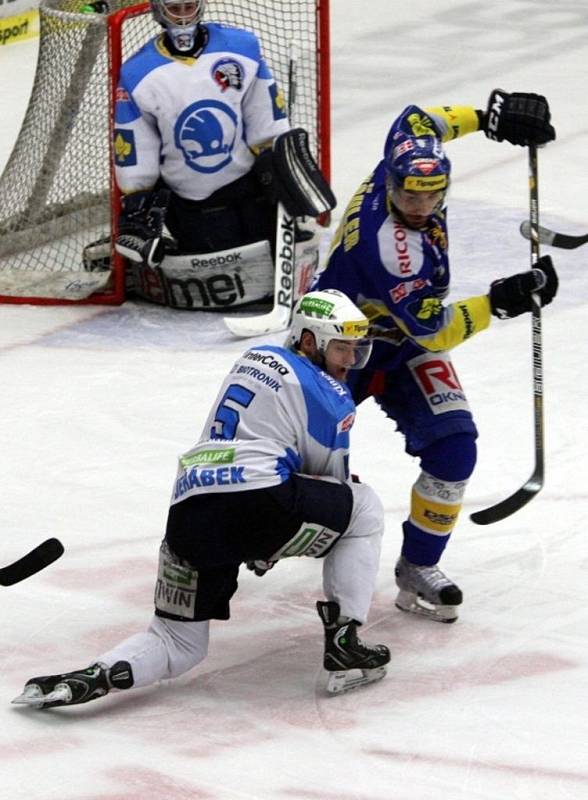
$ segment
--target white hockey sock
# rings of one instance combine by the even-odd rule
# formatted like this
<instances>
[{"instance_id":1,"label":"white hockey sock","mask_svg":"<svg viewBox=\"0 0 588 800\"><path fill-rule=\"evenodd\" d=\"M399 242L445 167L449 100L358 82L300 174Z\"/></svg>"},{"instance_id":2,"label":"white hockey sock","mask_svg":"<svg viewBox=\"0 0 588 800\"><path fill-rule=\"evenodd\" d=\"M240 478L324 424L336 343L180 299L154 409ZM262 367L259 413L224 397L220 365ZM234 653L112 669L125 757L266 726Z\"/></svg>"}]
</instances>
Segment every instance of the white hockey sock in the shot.
<instances>
[{"instance_id":1,"label":"white hockey sock","mask_svg":"<svg viewBox=\"0 0 588 800\"><path fill-rule=\"evenodd\" d=\"M161 679L174 678L188 671L202 661L207 656L209 635L209 621L193 622L175 621L154 615L147 631L131 636L109 651L99 656L96 660L110 666L121 660L127 661L131 666L134 680L133 686L137 688L150 685Z\"/></svg>"},{"instance_id":2,"label":"white hockey sock","mask_svg":"<svg viewBox=\"0 0 588 800\"><path fill-rule=\"evenodd\" d=\"M348 528L324 560L323 567L323 588L326 598L339 604L341 614L362 623L366 621L375 587L379 564L383 529L383 511L381 503L371 488L364 484L352 484L354 503L352 515Z\"/></svg>"}]
</instances>

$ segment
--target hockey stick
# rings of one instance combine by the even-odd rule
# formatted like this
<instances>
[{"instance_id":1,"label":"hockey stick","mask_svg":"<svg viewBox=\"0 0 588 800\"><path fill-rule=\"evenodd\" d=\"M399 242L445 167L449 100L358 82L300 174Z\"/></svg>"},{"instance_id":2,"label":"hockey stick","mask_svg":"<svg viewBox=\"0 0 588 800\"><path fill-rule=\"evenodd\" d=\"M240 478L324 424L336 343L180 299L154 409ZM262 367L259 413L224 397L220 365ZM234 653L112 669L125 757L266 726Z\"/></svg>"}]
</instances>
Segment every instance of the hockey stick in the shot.
<instances>
[{"instance_id":1,"label":"hockey stick","mask_svg":"<svg viewBox=\"0 0 588 800\"><path fill-rule=\"evenodd\" d=\"M476 524L485 525L499 521L515 513L535 497L544 485L544 436L543 401L542 335L541 300L535 292L532 296L532 368L533 380L535 465L533 472L524 485L508 498L495 505L470 515L470 519ZM531 252L531 268L539 259L539 215L537 149L535 145L529 145L529 189L530 211L529 215Z\"/></svg>"},{"instance_id":2,"label":"hockey stick","mask_svg":"<svg viewBox=\"0 0 588 800\"><path fill-rule=\"evenodd\" d=\"M274 305L271 311L263 315L247 317L225 317L224 322L228 329L235 335L243 338L279 332L287 329L290 324L294 300L295 244L295 218L287 213L280 202L277 208L277 217L274 276ZM288 86L288 115L291 123L297 86L297 47L293 41L290 46Z\"/></svg>"},{"instance_id":3,"label":"hockey stick","mask_svg":"<svg viewBox=\"0 0 588 800\"><path fill-rule=\"evenodd\" d=\"M274 305L271 311L263 315L247 317L225 317L224 322L228 329L235 335L239 337L249 337L278 332L287 329L290 323L293 305L294 288L295 246L295 218L287 214L283 206L278 204L276 236L276 255L274 273Z\"/></svg>"},{"instance_id":4,"label":"hockey stick","mask_svg":"<svg viewBox=\"0 0 588 800\"><path fill-rule=\"evenodd\" d=\"M23 580L29 577L43 569L55 561L63 554L64 550L63 546L59 540L51 537L36 547L20 559L0 569L0 586L10 586Z\"/></svg>"},{"instance_id":5,"label":"hockey stick","mask_svg":"<svg viewBox=\"0 0 588 800\"><path fill-rule=\"evenodd\" d=\"M565 249L575 249L588 242L588 234L582 235L571 235L555 232L542 226L538 226L538 231L539 243ZM529 221L523 221L520 226L520 231L524 238L531 240L531 226Z\"/></svg>"}]
</instances>

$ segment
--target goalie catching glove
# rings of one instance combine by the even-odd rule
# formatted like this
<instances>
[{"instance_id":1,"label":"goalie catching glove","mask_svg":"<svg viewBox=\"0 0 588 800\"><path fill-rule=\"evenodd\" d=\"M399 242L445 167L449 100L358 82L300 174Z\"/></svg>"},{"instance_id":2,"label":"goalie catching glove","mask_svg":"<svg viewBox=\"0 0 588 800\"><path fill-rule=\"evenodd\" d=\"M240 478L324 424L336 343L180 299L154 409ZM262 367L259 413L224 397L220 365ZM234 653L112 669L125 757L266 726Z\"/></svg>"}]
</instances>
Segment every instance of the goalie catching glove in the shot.
<instances>
[{"instance_id":1,"label":"goalie catching glove","mask_svg":"<svg viewBox=\"0 0 588 800\"><path fill-rule=\"evenodd\" d=\"M269 200L274 204L281 202L290 216L300 217L305 216L316 217L335 208L336 200L328 182L317 165L310 151L307 131L301 128L296 128L278 136L273 143L273 147L262 150L255 162L254 170Z\"/></svg>"},{"instance_id":2,"label":"goalie catching glove","mask_svg":"<svg viewBox=\"0 0 588 800\"><path fill-rule=\"evenodd\" d=\"M550 256L542 256L536 263L532 270L495 281L491 284L489 295L492 314L502 319L512 318L532 310L532 294L538 293L542 306L548 305L556 295L558 287L558 278Z\"/></svg>"},{"instance_id":3,"label":"goalie catching glove","mask_svg":"<svg viewBox=\"0 0 588 800\"><path fill-rule=\"evenodd\" d=\"M163 189L155 193L149 192L138 192L125 196L122 201L122 211L119 224L119 229L115 244L116 251L131 261L153 268L160 265L165 255L165 246L163 238L163 227L170 195L169 190Z\"/></svg>"},{"instance_id":4,"label":"goalie catching glove","mask_svg":"<svg viewBox=\"0 0 588 800\"><path fill-rule=\"evenodd\" d=\"M527 146L531 144L542 145L556 138L555 130L550 123L551 116L548 102L544 96L532 93L517 92L509 94L499 89L494 89L490 95L485 113L481 114L481 127L487 137L500 142L506 140L515 145Z\"/></svg>"}]
</instances>

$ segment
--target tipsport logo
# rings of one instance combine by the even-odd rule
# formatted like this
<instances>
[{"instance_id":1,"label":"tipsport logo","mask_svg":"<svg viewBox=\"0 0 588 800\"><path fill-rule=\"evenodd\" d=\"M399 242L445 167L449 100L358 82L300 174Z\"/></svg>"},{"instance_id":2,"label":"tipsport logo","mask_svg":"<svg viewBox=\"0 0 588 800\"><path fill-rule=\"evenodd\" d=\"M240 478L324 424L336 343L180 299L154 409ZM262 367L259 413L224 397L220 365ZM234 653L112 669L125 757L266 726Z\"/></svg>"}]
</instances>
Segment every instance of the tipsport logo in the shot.
<instances>
[{"instance_id":1,"label":"tipsport logo","mask_svg":"<svg viewBox=\"0 0 588 800\"><path fill-rule=\"evenodd\" d=\"M227 104L214 100L202 100L188 106L180 115L174 128L174 137L177 148L182 151L185 162L191 169L203 173L213 173L221 170L231 163L232 155L237 137L238 118L234 111Z\"/></svg>"}]
</instances>

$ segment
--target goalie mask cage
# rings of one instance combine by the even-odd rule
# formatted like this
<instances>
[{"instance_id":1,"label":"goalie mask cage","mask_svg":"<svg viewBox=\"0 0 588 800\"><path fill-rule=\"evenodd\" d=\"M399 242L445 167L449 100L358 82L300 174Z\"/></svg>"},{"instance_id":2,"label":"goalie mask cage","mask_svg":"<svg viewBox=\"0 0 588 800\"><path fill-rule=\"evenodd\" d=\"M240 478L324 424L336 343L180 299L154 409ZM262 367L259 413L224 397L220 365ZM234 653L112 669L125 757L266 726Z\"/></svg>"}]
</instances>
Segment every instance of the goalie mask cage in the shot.
<instances>
[{"instance_id":1,"label":"goalie mask cage","mask_svg":"<svg viewBox=\"0 0 588 800\"><path fill-rule=\"evenodd\" d=\"M108 15L79 12L82 0L42 0L39 11L41 28L37 69L29 104L18 139L0 181L0 302L47 304L92 303L121 303L124 299L124 262L111 246L110 268L88 271L83 266L83 250L89 243L115 236L121 199L114 181L112 131L115 94L121 63L162 30L151 17L148 3L133 6L123 0L115 0ZM330 178L329 0L207 0L205 19L254 31L261 41L262 51L279 86L287 93L290 45L295 40L298 49L297 86L295 124L308 130L313 151L325 175Z\"/></svg>"}]
</instances>

